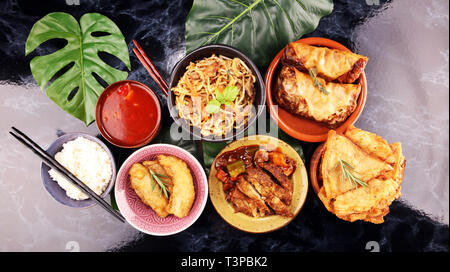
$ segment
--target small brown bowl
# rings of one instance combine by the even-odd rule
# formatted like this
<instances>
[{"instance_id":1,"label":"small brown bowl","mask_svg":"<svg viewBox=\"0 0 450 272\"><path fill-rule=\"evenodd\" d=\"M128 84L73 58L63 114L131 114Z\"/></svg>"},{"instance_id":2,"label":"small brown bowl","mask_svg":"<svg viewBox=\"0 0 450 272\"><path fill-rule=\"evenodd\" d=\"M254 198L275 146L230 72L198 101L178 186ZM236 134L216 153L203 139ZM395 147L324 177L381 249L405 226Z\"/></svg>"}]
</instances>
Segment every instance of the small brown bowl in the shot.
<instances>
[{"instance_id":1,"label":"small brown bowl","mask_svg":"<svg viewBox=\"0 0 450 272\"><path fill-rule=\"evenodd\" d=\"M321 143L316 149L312 156L310 163L309 171L311 184L315 193L318 194L321 186L321 182L318 177L319 166L321 161L322 156L324 147L324 143Z\"/></svg>"},{"instance_id":2,"label":"small brown bowl","mask_svg":"<svg viewBox=\"0 0 450 272\"><path fill-rule=\"evenodd\" d=\"M277 107L276 102L272 97L272 90L281 67L280 61L284 51L283 48L275 57L267 70L265 78L267 103L271 116L281 129L289 135L299 140L310 142L322 142L326 140L328 132L331 129L325 125L315 121L311 120L292 114L280 107ZM345 131L349 125L354 124L362 113L366 101L367 89L366 77L364 71L360 76L360 80L362 88L361 92L357 101L357 105L354 111L339 127L335 129L339 134ZM347 51L351 51L341 44L337 42L324 38L314 37L297 40L296 43L302 43L310 45L323 46L334 49L338 49Z\"/></svg>"},{"instance_id":3,"label":"small brown bowl","mask_svg":"<svg viewBox=\"0 0 450 272\"><path fill-rule=\"evenodd\" d=\"M122 80L114 83L108 86L102 93L97 101L96 108L96 123L99 130L102 136L110 143L119 147L126 148L136 148L141 147L147 144L153 140L158 134L160 130L161 126L161 118L162 112L160 102L158 98L154 92L149 87L142 83L137 81L131 80ZM140 137L138 141L130 141L127 143L121 140L114 137L114 132L108 130L104 124L102 116L103 112L103 108L106 99L110 93L119 90L120 86L126 85L124 84L129 84L129 85L144 91L148 96L152 105L151 110L149 107L149 114L154 116L154 120L149 125L151 126L148 131L144 136Z\"/></svg>"}]
</instances>

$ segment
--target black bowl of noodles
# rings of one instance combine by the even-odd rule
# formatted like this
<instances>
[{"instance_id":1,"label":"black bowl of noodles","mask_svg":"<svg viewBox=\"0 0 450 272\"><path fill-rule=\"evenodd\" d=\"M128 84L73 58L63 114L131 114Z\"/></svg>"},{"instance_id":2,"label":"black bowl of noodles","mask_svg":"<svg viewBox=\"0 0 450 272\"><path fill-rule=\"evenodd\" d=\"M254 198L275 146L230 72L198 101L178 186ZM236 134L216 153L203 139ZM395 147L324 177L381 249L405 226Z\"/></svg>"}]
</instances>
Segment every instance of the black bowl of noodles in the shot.
<instances>
[{"instance_id":1,"label":"black bowl of noodles","mask_svg":"<svg viewBox=\"0 0 450 272\"><path fill-rule=\"evenodd\" d=\"M263 111L266 98L266 93L264 81L257 67L250 58L238 49L225 45L215 44L201 47L189 53L175 65L172 71L169 84L168 103L169 111L176 124L182 127L183 138L187 136L195 140L204 140L212 142L222 142L241 137L248 127L256 125L255 121Z\"/></svg>"}]
</instances>

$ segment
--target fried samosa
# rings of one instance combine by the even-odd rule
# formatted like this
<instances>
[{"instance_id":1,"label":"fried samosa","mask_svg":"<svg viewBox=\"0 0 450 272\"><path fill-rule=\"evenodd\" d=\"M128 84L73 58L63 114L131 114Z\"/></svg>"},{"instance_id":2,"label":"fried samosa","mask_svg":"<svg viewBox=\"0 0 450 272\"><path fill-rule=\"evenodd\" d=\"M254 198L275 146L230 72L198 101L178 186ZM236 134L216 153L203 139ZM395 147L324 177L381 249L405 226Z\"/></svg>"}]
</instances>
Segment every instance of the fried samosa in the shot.
<instances>
[{"instance_id":1,"label":"fried samosa","mask_svg":"<svg viewBox=\"0 0 450 272\"><path fill-rule=\"evenodd\" d=\"M401 195L401 184L406 161L400 143L389 144L378 135L350 126L344 135L338 135L333 129L329 133L325 144L319 169L323 185L317 194L327 209L341 219L352 222L358 220L362 220L378 224L384 222L383 217L388 214L390 204ZM346 171L340 166L339 162L343 162L349 167ZM359 183L351 182L350 176L358 178Z\"/></svg>"},{"instance_id":2,"label":"fried samosa","mask_svg":"<svg viewBox=\"0 0 450 272\"><path fill-rule=\"evenodd\" d=\"M187 165L184 161L172 156L158 155L157 158L158 163L165 169L168 175L171 179L173 183L172 193L167 207L166 208L167 212L176 216L180 218L187 216L192 206L195 199L195 190L193 180L193 178Z\"/></svg>"},{"instance_id":3,"label":"fried samosa","mask_svg":"<svg viewBox=\"0 0 450 272\"><path fill-rule=\"evenodd\" d=\"M284 66L279 74L275 88L274 97L278 104L280 106L291 113L310 119L312 119L325 124L332 128L337 126L347 119L353 112L357 105L357 100L361 91L361 84L355 84L326 83L323 79L316 78L325 87L327 94L323 93L316 85L314 79L308 74L299 71L294 67Z\"/></svg>"},{"instance_id":4,"label":"fried samosa","mask_svg":"<svg viewBox=\"0 0 450 272\"><path fill-rule=\"evenodd\" d=\"M134 163L129 171L131 186L132 188L143 202L154 210L159 217L165 217L170 214L166 211L166 207L168 204L168 200L163 194L160 187L156 185L149 172L148 168L139 163Z\"/></svg>"},{"instance_id":5,"label":"fried samosa","mask_svg":"<svg viewBox=\"0 0 450 272\"><path fill-rule=\"evenodd\" d=\"M359 78L365 67L368 61L367 57L346 51L324 47L313 46L300 43L289 43L286 48L282 57L282 64L285 66L292 66L303 72L308 73L312 68L316 69L317 76L323 78L328 82L353 83Z\"/></svg>"},{"instance_id":6,"label":"fried samosa","mask_svg":"<svg viewBox=\"0 0 450 272\"><path fill-rule=\"evenodd\" d=\"M129 171L130 181L132 188L143 202L145 204L153 209L159 217L165 217L172 214L180 218L187 216L192 206L195 199L195 190L193 182L193 178L188 167L185 162L173 156L158 155L156 160L148 161L133 164ZM163 185L157 183L155 179L158 179ZM163 186L168 191L163 191L161 186Z\"/></svg>"}]
</instances>

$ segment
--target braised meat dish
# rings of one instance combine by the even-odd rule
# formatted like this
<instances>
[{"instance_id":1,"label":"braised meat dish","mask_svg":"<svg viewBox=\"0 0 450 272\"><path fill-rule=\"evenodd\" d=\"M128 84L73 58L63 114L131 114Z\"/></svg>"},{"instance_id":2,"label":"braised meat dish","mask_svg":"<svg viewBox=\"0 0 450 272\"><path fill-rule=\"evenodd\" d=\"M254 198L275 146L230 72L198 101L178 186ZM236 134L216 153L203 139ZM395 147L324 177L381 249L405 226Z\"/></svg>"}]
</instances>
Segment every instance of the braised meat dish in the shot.
<instances>
[{"instance_id":1,"label":"braised meat dish","mask_svg":"<svg viewBox=\"0 0 450 272\"><path fill-rule=\"evenodd\" d=\"M284 154L280 148L269 150L262 146L256 145L249 145L240 147L224 153L217 158L215 162L215 166L217 170L216 177L224 183L223 188L226 194L226 200L230 202L236 212L241 212L249 216L256 217L262 217L277 214L286 217L294 217L289 207L292 200L293 185L291 177L296 169L296 162Z\"/></svg>"}]
</instances>

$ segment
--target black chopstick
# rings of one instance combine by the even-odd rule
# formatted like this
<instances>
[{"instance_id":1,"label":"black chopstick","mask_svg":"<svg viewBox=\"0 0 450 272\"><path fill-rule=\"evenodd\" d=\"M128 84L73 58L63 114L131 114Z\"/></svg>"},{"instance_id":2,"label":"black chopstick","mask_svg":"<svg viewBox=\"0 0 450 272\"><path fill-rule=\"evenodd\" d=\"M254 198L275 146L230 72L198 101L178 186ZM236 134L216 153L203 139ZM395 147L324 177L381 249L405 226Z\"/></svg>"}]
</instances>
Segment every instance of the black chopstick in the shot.
<instances>
[{"instance_id":1,"label":"black chopstick","mask_svg":"<svg viewBox=\"0 0 450 272\"><path fill-rule=\"evenodd\" d=\"M22 132L16 128L12 127L13 132L9 132L11 135L41 158L45 164L52 168L68 179L76 186L111 214L122 222L126 222L125 221L124 217L99 196L57 161L38 145Z\"/></svg>"}]
</instances>

